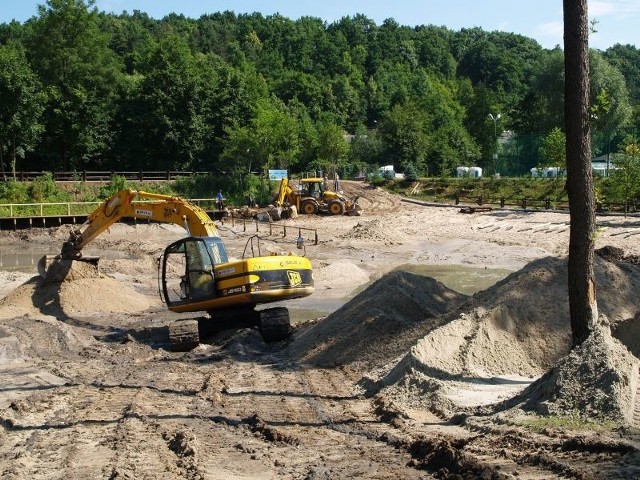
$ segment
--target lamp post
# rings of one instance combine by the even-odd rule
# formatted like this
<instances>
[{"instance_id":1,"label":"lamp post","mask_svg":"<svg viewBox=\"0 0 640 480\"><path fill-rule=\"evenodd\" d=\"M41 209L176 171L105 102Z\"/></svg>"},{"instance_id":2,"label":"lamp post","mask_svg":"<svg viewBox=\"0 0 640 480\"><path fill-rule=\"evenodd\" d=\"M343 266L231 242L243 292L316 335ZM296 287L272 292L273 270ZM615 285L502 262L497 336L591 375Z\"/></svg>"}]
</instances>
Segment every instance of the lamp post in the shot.
<instances>
[{"instance_id":1,"label":"lamp post","mask_svg":"<svg viewBox=\"0 0 640 480\"><path fill-rule=\"evenodd\" d=\"M501 118L501 114L499 112L495 115L489 112L488 116L494 123L494 149L493 156L494 170L494 174L497 173L497 165L498 153L497 146L498 148L497 141L497 121Z\"/></svg>"}]
</instances>

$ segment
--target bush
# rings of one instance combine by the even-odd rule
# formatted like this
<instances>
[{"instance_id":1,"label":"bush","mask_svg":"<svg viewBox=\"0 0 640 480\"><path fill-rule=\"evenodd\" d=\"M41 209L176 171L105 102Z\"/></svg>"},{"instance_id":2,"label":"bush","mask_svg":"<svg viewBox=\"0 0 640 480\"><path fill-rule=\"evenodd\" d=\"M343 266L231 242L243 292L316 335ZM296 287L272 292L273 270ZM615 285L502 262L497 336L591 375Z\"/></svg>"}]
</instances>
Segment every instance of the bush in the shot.
<instances>
[{"instance_id":1,"label":"bush","mask_svg":"<svg viewBox=\"0 0 640 480\"><path fill-rule=\"evenodd\" d=\"M31 185L28 187L29 195L32 201L36 203L51 202L63 202L69 200L69 194L58 188L53 178L52 174L48 172L32 181Z\"/></svg>"},{"instance_id":2,"label":"bush","mask_svg":"<svg viewBox=\"0 0 640 480\"><path fill-rule=\"evenodd\" d=\"M11 180L6 182L0 183L0 203L28 203L30 199L28 191L28 184Z\"/></svg>"},{"instance_id":3,"label":"bush","mask_svg":"<svg viewBox=\"0 0 640 480\"><path fill-rule=\"evenodd\" d=\"M108 184L100 188L100 196L104 198L108 198L119 191L127 188L127 181L125 177L117 175L113 175L110 180Z\"/></svg>"}]
</instances>

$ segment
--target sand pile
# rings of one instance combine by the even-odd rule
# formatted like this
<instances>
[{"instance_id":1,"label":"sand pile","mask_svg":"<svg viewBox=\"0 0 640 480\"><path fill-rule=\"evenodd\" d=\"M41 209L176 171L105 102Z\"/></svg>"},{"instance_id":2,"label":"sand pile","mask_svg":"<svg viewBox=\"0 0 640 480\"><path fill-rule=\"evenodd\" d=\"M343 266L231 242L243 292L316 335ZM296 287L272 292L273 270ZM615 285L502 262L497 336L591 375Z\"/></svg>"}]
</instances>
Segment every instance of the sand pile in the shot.
<instances>
[{"instance_id":1,"label":"sand pile","mask_svg":"<svg viewBox=\"0 0 640 480\"><path fill-rule=\"evenodd\" d=\"M533 377L541 375L571 350L566 259L548 257L531 263L474 297L475 309L464 314L418 342L410 353L414 362L450 375L469 375L483 377L510 375ZM640 287L640 270L634 265L612 263L597 257L595 266L599 311L617 323L634 317L640 308L636 293Z\"/></svg>"},{"instance_id":2,"label":"sand pile","mask_svg":"<svg viewBox=\"0 0 640 480\"><path fill-rule=\"evenodd\" d=\"M302 360L321 366L332 366L359 363L373 371L363 384L370 387L372 380L377 382L377 388L387 387L388 392L405 397L419 397L444 412L454 412L458 408L490 404L497 392L510 394L502 402L519 393L536 378L544 374L570 352L571 342L567 286L567 260L548 257L534 261L488 289L469 298L450 290L435 280L403 272L392 272L372 285L327 318L299 332L289 351ZM595 266L599 311L612 320L614 335L618 337L621 350L639 351L640 307L636 292L640 289L640 268L634 264L596 257ZM609 343L608 350L601 353L588 351L584 364L611 365L610 372L631 368L627 358ZM456 400L460 393L478 392L486 389L487 396L478 395L476 405ZM568 406L575 402L568 393L573 387L556 386L557 398L564 397ZM586 398L598 398L595 388L582 394ZM559 378L561 383L576 372L569 369L567 375ZM620 361L597 360L611 357L607 351ZM631 379L631 374L620 374L621 379ZM607 387L615 388L615 378ZM567 409L560 401L558 409Z\"/></svg>"},{"instance_id":3,"label":"sand pile","mask_svg":"<svg viewBox=\"0 0 640 480\"><path fill-rule=\"evenodd\" d=\"M598 290L599 312L617 320L613 330L620 338L607 343L599 350L586 346L583 351L569 353L571 345L568 304L566 259L549 258L537 260L490 288L474 297L474 308L434 330L416 343L405 357L379 380L379 386L390 386L389 391L405 400L415 395L432 408L450 413L465 403L455 399L472 386L478 391L491 384L505 383L525 388L528 383L524 380L542 375L564 357L569 359L561 371L567 373L554 377L551 393L544 397L565 398L555 406L559 412L578 405L578 397L583 397L585 403L601 404L598 398L606 388L621 389L623 384L629 386L634 367L629 359L636 358L628 352L627 347L637 352L638 342L635 335L640 328L635 320L640 305L635 293L640 285L640 271L637 266L626 263L613 263L596 256L595 268ZM598 378L593 385L585 384L581 393L576 375L584 373L586 365L600 365L595 371L608 372L609 384ZM602 408L616 415L616 406L602 404ZM628 398L626 393L617 403L623 404ZM492 399L490 392L484 399ZM478 396L478 405L484 404Z\"/></svg>"},{"instance_id":4,"label":"sand pile","mask_svg":"<svg viewBox=\"0 0 640 480\"><path fill-rule=\"evenodd\" d=\"M102 276L98 278L79 278L73 281L44 283L39 277L34 277L28 282L20 286L0 300L0 305L14 316L18 312L25 314L40 313L61 319L78 314L105 313L131 313L144 311L150 307L152 303L149 298L135 291L108 277Z\"/></svg>"},{"instance_id":5,"label":"sand pile","mask_svg":"<svg viewBox=\"0 0 640 480\"><path fill-rule=\"evenodd\" d=\"M94 338L83 333L73 326L60 321L54 317L42 315L24 315L19 317L5 318L0 318L0 363L6 363L30 357L34 358L51 359L59 355L68 359L68 353L78 354L95 342Z\"/></svg>"},{"instance_id":6,"label":"sand pile","mask_svg":"<svg viewBox=\"0 0 640 480\"><path fill-rule=\"evenodd\" d=\"M364 270L353 264L351 260L346 259L344 260L338 260L329 264L316 262L313 266L313 271L314 281L320 283L326 282L329 285L344 285L352 287L363 284L369 281L369 274ZM349 291L350 289L342 292L343 294Z\"/></svg>"},{"instance_id":7,"label":"sand pile","mask_svg":"<svg viewBox=\"0 0 640 480\"><path fill-rule=\"evenodd\" d=\"M358 223L348 232L339 237L344 239L361 240L379 243L383 245L397 245L402 243L402 235L392 229L387 228L382 221L377 219L366 222Z\"/></svg>"},{"instance_id":8,"label":"sand pile","mask_svg":"<svg viewBox=\"0 0 640 480\"><path fill-rule=\"evenodd\" d=\"M294 341L290 347L290 353L303 361L322 366L333 366L356 362L371 367L385 364L404 354L418 339L443 322L442 314L455 308L468 299L465 295L453 291L434 279L401 271L394 271L384 276L328 317L296 333Z\"/></svg>"},{"instance_id":9,"label":"sand pile","mask_svg":"<svg viewBox=\"0 0 640 480\"><path fill-rule=\"evenodd\" d=\"M597 326L586 341L561 360L546 374L509 403L509 406L517 406L525 410L532 410L544 415L580 416L590 418L638 423L640 418L634 419L634 403L639 400L635 398L638 387L638 372L640 361L618 340L611 335L607 324Z\"/></svg>"}]
</instances>

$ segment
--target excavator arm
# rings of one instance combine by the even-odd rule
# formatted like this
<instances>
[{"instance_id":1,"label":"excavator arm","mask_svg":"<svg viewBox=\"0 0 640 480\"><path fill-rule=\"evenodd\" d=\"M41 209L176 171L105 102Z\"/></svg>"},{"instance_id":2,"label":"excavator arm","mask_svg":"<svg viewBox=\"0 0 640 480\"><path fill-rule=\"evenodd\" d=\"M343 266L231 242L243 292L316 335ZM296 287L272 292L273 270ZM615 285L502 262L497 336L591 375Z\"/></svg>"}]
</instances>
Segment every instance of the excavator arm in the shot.
<instances>
[{"instance_id":1,"label":"excavator arm","mask_svg":"<svg viewBox=\"0 0 640 480\"><path fill-rule=\"evenodd\" d=\"M81 256L81 250L98 236L118 221L125 218L153 220L164 223L172 223L183 227L192 236L217 237L218 233L214 223L203 209L198 206L178 197L126 189L115 193L89 215L85 223L78 229L71 232L66 248L63 246L62 256L68 258L77 258ZM139 201L145 199L151 201Z\"/></svg>"}]
</instances>

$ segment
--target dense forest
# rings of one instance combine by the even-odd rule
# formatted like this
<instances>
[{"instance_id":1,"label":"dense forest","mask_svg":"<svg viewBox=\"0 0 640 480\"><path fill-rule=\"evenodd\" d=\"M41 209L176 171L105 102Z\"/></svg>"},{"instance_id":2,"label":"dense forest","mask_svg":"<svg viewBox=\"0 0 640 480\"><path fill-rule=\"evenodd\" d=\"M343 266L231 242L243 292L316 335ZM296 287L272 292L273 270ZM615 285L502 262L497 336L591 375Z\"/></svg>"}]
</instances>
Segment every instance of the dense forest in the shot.
<instances>
[{"instance_id":1,"label":"dense forest","mask_svg":"<svg viewBox=\"0 0 640 480\"><path fill-rule=\"evenodd\" d=\"M403 26L391 18L378 25L361 13L329 24L313 16L292 20L279 15L217 13L193 19L173 14L158 20L138 11L116 15L98 11L93 0L48 0L29 21L0 24L0 162L4 179L16 170L72 171L77 170L183 170L219 173L234 179L275 167L296 172L336 169L344 179L388 163L421 176L451 175L457 166L481 166L490 174L524 175L533 167L562 163L564 72L562 48L544 49L534 40L517 34L472 28L455 31L434 25ZM592 139L594 156L612 153L636 157L640 119L640 52L635 46L618 44L604 51L591 50Z\"/></svg>"}]
</instances>

